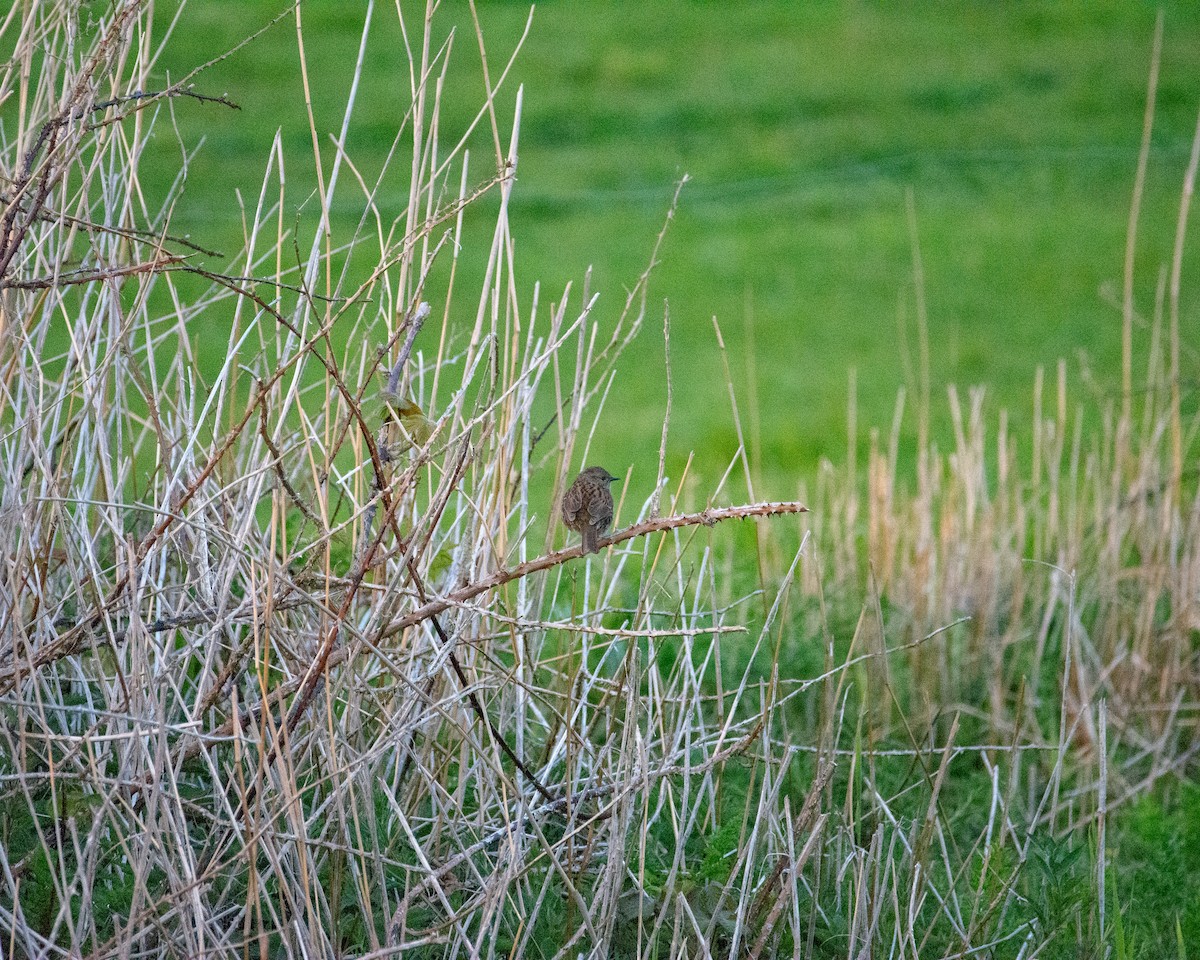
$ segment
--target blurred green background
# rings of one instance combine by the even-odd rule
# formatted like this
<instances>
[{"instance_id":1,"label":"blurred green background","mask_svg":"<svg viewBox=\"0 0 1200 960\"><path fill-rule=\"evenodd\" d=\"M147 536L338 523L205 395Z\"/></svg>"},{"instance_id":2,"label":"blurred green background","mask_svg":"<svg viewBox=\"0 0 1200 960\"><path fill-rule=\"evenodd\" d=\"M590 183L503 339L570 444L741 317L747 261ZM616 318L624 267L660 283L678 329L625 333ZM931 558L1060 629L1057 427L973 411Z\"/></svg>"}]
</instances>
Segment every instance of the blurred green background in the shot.
<instances>
[{"instance_id":1,"label":"blurred green background","mask_svg":"<svg viewBox=\"0 0 1200 960\"><path fill-rule=\"evenodd\" d=\"M907 196L911 193L924 270L935 434L945 448L951 438L944 386L986 385L989 413L1006 406L1018 437L1029 428L1035 368L1069 359L1071 403L1095 411L1119 400L1121 276L1157 7L1143 2L912 4L575 0L541 5L499 102L504 139L518 83L525 86L519 170L511 209L520 295L526 311L535 281L542 281L544 310L592 267L602 326L610 327L649 255L678 177L691 175L653 280L646 326L624 361L591 457L619 473L632 462L644 480L654 473L664 405L662 301L670 300L675 397L669 465L675 476L691 449L702 477L718 477L737 447L712 316L723 326L744 419L763 470L765 496L789 497L822 457L846 460L849 376L856 378L860 451L872 426L888 433L899 387L909 388L901 450L911 460L915 439L916 298ZM216 250L235 252L242 242L236 190L253 206L277 129L287 156L289 224L315 183L293 16L197 79L197 90L233 98L241 112L179 100L172 119L185 146L203 139L171 227ZM1155 125L1138 241L1137 307L1150 318L1160 270L1170 262L1181 187L1200 102L1200 7L1167 2ZM395 5L378 4L348 147L355 165L373 182L409 104L408 66ZM327 170L354 68L366 3L306 0L301 9L315 116ZM175 78L235 43L284 9L279 0L238 3L192 2L185 7L155 70ZM483 99L478 50L467 4L445 2L436 19L440 36L457 26L442 118L443 143L455 143ZM495 203L480 205L463 246L456 295L464 330L473 319ZM526 3L482 2L477 6L494 79L525 29ZM1199 244L1188 242L1182 314L1184 401L1195 410L1198 310L1190 279L1200 271ZM161 117L146 168L164 179L178 168L182 151L167 117ZM381 207L398 217L407 196L409 142L385 177ZM472 183L495 169L487 123L472 137ZM361 192L344 176L335 212L349 229L361 213ZM418 42L424 5L403 4L409 38ZM1145 322L1136 331L1138 372L1143 373L1150 333ZM311 203L299 222L315 221Z\"/></svg>"}]
</instances>

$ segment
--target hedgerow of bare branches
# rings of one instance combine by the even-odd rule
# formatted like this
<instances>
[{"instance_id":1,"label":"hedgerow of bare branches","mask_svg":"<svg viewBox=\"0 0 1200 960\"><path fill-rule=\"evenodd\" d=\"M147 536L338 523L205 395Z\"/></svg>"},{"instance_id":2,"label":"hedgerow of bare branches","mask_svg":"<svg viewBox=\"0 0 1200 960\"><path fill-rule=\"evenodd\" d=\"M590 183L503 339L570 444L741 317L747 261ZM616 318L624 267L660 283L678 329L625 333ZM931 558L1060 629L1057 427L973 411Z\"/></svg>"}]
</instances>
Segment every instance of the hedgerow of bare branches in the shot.
<instances>
[{"instance_id":1,"label":"hedgerow of bare branches","mask_svg":"<svg viewBox=\"0 0 1200 960\"><path fill-rule=\"evenodd\" d=\"M1199 513L1183 463L1197 428L1181 414L1177 380L1156 379L1139 422L1115 411L1093 439L1069 413L1065 371L1051 399L1038 379L1031 452L985 423L981 396L952 397L955 448L939 456L926 426L914 491L904 489L895 442L874 445L865 476L824 468L802 534L799 501L693 505L665 476L669 401L657 477L625 476L618 526L595 557L564 541L553 507L601 424L621 353L645 328L649 267L613 314L567 287L554 303L517 285L507 211L516 176L522 100L502 119L495 94L506 78L474 20L486 87L471 130L440 126L448 62L466 54L435 13L403 21L412 98L396 125L412 151L407 206L389 223L376 194L348 153L356 83L329 153L313 128L319 223L297 236L281 150L272 151L239 255L224 274L197 260L205 248L172 234L169 211L145 208L138 162L169 98L206 111L233 103L202 91L203 72L168 87L152 84L159 31L152 5L125 0L90 15L67 3L14 6L0 36L15 54L0 71L0 103L17 96L24 108L3 115L0 260L0 752L0 942L6 956L242 955L337 956L1033 956L1057 943L1106 943L1107 812L1162 778L1194 770ZM1067 917L1049 913L1037 896L1036 844L1080 835L1098 825L1095 860ZM499 202L488 248L467 247L464 217L486 195ZM751 559L713 525L775 518ZM968 774L987 787L982 807L963 813L948 796ZM484 287L460 290L455 264L464 255L486 259ZM229 334L203 351L224 358L213 376L196 352L197 323ZM490 133L495 156L472 166L466 147L476 125ZM763 584L762 608L733 592L735 565ZM1151 378L1179 370L1176 324ZM332 212L334 197L361 205L361 221L347 228ZM306 81L304 7L292 8ZM181 272L206 281L202 294L180 295Z\"/></svg>"}]
</instances>

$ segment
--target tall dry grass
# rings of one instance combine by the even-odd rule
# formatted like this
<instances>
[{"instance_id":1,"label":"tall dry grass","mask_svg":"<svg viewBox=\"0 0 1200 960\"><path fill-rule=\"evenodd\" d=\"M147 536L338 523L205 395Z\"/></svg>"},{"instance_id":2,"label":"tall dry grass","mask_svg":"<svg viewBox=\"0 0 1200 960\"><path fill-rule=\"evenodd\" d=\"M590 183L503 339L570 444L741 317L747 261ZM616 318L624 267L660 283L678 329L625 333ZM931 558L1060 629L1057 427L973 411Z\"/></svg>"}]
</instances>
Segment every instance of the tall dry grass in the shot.
<instances>
[{"instance_id":1,"label":"tall dry grass","mask_svg":"<svg viewBox=\"0 0 1200 960\"><path fill-rule=\"evenodd\" d=\"M166 90L154 87L160 29L152 5L127 2L85 16L69 3L14 6L2 27L15 55L3 68L0 402L0 938L5 956L249 955L308 956L1044 956L1108 943L1105 826L1110 809L1162 777L1195 771L1197 508L1188 462L1196 427L1179 412L1177 323L1160 323L1142 412L1113 412L1094 435L1075 417L1065 376L1036 390L1032 444L986 423L979 398L951 399L957 430L950 453L926 442L912 489L898 473L895 435L873 448L865 475L824 467L804 526L784 518L753 557L720 531L720 520L795 512L797 503L683 513L663 467L641 504L626 481L614 545L586 561L562 544L541 487L558 492L587 456L621 352L647 321L644 274L614 323L595 319L593 294L566 290L553 302L517 287L507 212L518 159L520 116L499 117L492 96L509 62L489 59L478 124L490 130L495 154L470 162L467 134L438 123L446 66L463 38L438 44L432 16L405 21L412 94L396 142L412 148L407 206L393 219L346 153L356 86L332 147L313 132L320 222L299 236L277 141L259 196L247 205L245 248L225 275L198 270L163 209L147 208L138 162L148 137L201 93L203 73ZM1063 899L1043 896L1062 837L1092 842L1092 861ZM463 210L485 194L499 198L490 250L463 249ZM488 258L483 289L459 289L453 264L468 254ZM767 589L761 604L733 593L734 571L753 567ZM225 323L227 344L197 343L190 332L199 315ZM349 233L329 214L335 197L363 211ZM196 347L227 357L216 378L203 378ZM426 287L434 263L450 261L444 290ZM181 271L207 281L198 297L181 293ZM965 807L961 784L985 786Z\"/></svg>"}]
</instances>

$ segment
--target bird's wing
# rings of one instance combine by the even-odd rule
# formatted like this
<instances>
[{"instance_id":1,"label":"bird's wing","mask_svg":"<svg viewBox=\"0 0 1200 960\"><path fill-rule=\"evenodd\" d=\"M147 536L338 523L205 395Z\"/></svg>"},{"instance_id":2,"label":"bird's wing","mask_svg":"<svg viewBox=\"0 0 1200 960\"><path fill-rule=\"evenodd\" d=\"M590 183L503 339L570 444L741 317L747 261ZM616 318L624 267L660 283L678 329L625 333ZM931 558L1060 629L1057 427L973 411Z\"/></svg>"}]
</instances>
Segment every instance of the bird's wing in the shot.
<instances>
[{"instance_id":1,"label":"bird's wing","mask_svg":"<svg viewBox=\"0 0 1200 960\"><path fill-rule=\"evenodd\" d=\"M575 521L582 507L582 496L580 491L573 485L565 494L562 501L562 512L565 519L569 522Z\"/></svg>"},{"instance_id":2,"label":"bird's wing","mask_svg":"<svg viewBox=\"0 0 1200 960\"><path fill-rule=\"evenodd\" d=\"M612 503L605 498L601 498L597 497L592 500L588 507L588 512L591 523L596 526L601 527L605 527L611 522L613 515L613 508Z\"/></svg>"}]
</instances>

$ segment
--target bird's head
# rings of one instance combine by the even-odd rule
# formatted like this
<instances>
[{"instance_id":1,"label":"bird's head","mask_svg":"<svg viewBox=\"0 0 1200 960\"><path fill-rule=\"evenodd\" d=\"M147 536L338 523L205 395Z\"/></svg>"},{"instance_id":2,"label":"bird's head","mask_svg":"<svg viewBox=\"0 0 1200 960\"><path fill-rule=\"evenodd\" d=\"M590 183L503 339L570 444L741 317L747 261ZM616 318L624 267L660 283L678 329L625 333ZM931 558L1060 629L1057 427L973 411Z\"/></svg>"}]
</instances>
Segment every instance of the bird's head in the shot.
<instances>
[{"instance_id":1,"label":"bird's head","mask_svg":"<svg viewBox=\"0 0 1200 960\"><path fill-rule=\"evenodd\" d=\"M591 466L584 470L580 475L598 482L611 483L619 479L612 475L602 467L598 466Z\"/></svg>"}]
</instances>

